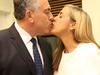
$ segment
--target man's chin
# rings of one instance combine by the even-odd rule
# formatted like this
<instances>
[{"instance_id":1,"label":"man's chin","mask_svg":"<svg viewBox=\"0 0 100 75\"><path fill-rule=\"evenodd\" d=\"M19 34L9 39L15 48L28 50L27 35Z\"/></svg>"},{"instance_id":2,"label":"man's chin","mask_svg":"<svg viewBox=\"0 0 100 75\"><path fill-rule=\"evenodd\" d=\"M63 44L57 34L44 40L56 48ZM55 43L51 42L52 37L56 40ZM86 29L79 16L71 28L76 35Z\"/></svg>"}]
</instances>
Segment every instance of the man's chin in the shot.
<instances>
[{"instance_id":1,"label":"man's chin","mask_svg":"<svg viewBox=\"0 0 100 75\"><path fill-rule=\"evenodd\" d=\"M49 33L44 33L46 34L42 34L42 36L51 36L51 34Z\"/></svg>"},{"instance_id":2,"label":"man's chin","mask_svg":"<svg viewBox=\"0 0 100 75\"><path fill-rule=\"evenodd\" d=\"M50 34L46 34L41 36L45 37L54 37L56 35Z\"/></svg>"}]
</instances>

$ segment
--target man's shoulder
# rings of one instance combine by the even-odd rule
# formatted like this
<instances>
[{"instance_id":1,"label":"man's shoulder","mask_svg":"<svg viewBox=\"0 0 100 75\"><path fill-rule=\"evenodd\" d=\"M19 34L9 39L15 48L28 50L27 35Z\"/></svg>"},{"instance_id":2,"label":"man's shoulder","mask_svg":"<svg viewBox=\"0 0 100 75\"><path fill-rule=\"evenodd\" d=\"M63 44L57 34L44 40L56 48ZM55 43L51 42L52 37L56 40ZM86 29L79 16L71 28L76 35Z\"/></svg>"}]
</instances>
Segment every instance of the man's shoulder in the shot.
<instances>
[{"instance_id":1,"label":"man's shoulder","mask_svg":"<svg viewBox=\"0 0 100 75\"><path fill-rule=\"evenodd\" d=\"M9 31L14 25L14 22L11 26L11 27L1 30L0 31L0 37L3 36L7 35Z\"/></svg>"},{"instance_id":2,"label":"man's shoulder","mask_svg":"<svg viewBox=\"0 0 100 75\"><path fill-rule=\"evenodd\" d=\"M5 30L1 30L0 33L0 39L6 37L7 37L7 36L9 29L3 29Z\"/></svg>"}]
</instances>

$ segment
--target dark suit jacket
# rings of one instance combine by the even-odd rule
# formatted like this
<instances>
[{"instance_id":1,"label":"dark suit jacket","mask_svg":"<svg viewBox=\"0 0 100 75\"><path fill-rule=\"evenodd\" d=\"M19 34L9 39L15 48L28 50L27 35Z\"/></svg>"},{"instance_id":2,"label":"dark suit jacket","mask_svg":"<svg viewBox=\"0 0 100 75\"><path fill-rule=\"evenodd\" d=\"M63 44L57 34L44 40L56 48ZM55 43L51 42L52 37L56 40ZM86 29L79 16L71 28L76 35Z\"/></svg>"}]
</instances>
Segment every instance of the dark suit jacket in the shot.
<instances>
[{"instance_id":1,"label":"dark suit jacket","mask_svg":"<svg viewBox=\"0 0 100 75\"><path fill-rule=\"evenodd\" d=\"M36 71L34 67L34 63L29 53L22 40L15 27L14 26L13 24L9 29L1 31L0 34L0 75L36 75ZM52 66L51 50L51 48L47 42L41 37L38 37L39 43L43 57L44 63L44 75L53 75Z\"/></svg>"}]
</instances>

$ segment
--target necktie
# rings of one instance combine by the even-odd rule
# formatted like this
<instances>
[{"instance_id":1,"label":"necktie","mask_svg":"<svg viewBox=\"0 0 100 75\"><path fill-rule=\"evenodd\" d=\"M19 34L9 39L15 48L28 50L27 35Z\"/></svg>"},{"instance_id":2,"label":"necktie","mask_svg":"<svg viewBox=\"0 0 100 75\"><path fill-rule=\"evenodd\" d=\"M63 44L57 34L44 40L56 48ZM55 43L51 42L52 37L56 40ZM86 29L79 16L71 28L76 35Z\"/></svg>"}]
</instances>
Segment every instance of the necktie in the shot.
<instances>
[{"instance_id":1,"label":"necktie","mask_svg":"<svg viewBox=\"0 0 100 75\"><path fill-rule=\"evenodd\" d=\"M36 68L36 71L37 75L43 75L43 68L42 63L38 49L36 43L36 39L34 38L32 38L31 41L33 44L33 48L34 60Z\"/></svg>"}]
</instances>

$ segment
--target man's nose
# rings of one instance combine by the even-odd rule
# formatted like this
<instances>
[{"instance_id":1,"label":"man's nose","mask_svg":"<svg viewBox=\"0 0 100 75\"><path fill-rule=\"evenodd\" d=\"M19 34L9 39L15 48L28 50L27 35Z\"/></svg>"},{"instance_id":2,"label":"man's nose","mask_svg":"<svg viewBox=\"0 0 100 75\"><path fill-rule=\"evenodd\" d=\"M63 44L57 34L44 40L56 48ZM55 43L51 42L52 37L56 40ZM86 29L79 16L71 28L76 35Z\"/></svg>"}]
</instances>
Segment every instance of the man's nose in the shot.
<instances>
[{"instance_id":1,"label":"man's nose","mask_svg":"<svg viewBox=\"0 0 100 75\"><path fill-rule=\"evenodd\" d=\"M54 18L52 14L52 12L50 16L50 21L53 22L54 22Z\"/></svg>"}]
</instances>

